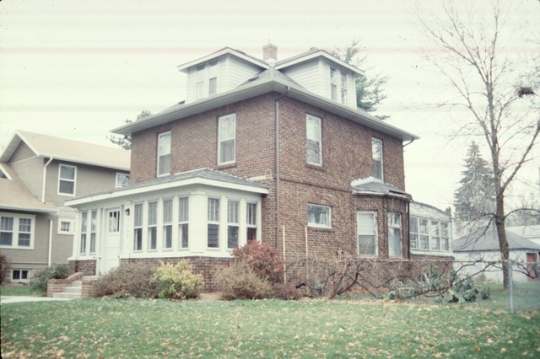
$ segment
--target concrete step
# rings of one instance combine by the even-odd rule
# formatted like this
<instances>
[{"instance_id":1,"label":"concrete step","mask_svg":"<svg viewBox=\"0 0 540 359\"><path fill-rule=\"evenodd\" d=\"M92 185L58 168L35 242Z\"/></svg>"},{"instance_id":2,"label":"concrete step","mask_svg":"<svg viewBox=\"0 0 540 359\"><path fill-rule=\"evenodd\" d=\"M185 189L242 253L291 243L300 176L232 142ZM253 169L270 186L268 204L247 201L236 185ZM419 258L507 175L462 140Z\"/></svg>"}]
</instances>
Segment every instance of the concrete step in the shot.
<instances>
[{"instance_id":1,"label":"concrete step","mask_svg":"<svg viewBox=\"0 0 540 359\"><path fill-rule=\"evenodd\" d=\"M100 278L100 276L84 276L83 275L82 280L96 280Z\"/></svg>"},{"instance_id":2,"label":"concrete step","mask_svg":"<svg viewBox=\"0 0 540 359\"><path fill-rule=\"evenodd\" d=\"M82 287L82 281L80 280L76 280L78 281L73 281L71 285L71 287Z\"/></svg>"},{"instance_id":3,"label":"concrete step","mask_svg":"<svg viewBox=\"0 0 540 359\"><path fill-rule=\"evenodd\" d=\"M62 292L67 293L76 293L81 294L82 290L82 287L65 287Z\"/></svg>"},{"instance_id":4,"label":"concrete step","mask_svg":"<svg viewBox=\"0 0 540 359\"><path fill-rule=\"evenodd\" d=\"M79 292L78 294L74 293L60 292L56 292L58 293L53 293L53 298L66 298L79 299L81 298L81 294Z\"/></svg>"}]
</instances>

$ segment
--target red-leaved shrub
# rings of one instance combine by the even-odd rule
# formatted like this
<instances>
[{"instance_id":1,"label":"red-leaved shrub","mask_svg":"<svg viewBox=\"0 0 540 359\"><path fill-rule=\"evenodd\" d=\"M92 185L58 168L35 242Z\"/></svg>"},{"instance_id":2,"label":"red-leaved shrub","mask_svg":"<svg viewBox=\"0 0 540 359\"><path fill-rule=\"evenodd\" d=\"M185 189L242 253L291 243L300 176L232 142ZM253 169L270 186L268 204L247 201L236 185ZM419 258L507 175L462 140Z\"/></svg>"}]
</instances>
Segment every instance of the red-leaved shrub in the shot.
<instances>
[{"instance_id":1,"label":"red-leaved shrub","mask_svg":"<svg viewBox=\"0 0 540 359\"><path fill-rule=\"evenodd\" d=\"M281 283L284 270L284 266L277 250L272 248L266 243L262 244L256 241L251 241L242 247L236 248L232 253L232 262L239 262L244 263L251 267L260 278L271 283Z\"/></svg>"}]
</instances>

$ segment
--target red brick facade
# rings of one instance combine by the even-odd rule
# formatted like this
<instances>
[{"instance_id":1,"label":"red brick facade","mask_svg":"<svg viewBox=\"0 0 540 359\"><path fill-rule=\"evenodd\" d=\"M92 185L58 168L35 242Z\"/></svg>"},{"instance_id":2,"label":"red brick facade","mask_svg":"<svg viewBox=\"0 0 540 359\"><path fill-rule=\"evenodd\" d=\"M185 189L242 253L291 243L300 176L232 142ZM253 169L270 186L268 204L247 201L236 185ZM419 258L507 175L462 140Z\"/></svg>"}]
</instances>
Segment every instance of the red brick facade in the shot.
<instances>
[{"instance_id":1,"label":"red brick facade","mask_svg":"<svg viewBox=\"0 0 540 359\"><path fill-rule=\"evenodd\" d=\"M375 137L383 141L384 181L404 190L404 169L402 141L349 120L285 96L280 101L280 225L285 227L285 236L287 256L300 256L305 254L308 203L331 206L331 229L307 228L308 250L312 255L322 256L335 255L336 251L343 251L349 254L356 254L357 221L356 213L359 209L377 212L378 228L378 252L380 258L388 258L387 212L396 212L402 215L402 252L404 258L408 258L408 228L407 205L404 200L386 197L366 196L353 196L350 184L353 180L372 176L371 138ZM156 177L157 138L160 132L171 131L171 174L206 167L216 169L245 178L267 175L265 183L270 187L270 194L262 200L262 240L276 247L275 131L276 99L279 95L275 93L266 94L132 134L131 184L152 180ZM232 113L236 113L236 161L234 165L217 166L218 130L218 117ZM322 166L308 165L306 159L306 114L321 117L322 137ZM278 247L281 252L283 235L281 226Z\"/></svg>"}]
</instances>

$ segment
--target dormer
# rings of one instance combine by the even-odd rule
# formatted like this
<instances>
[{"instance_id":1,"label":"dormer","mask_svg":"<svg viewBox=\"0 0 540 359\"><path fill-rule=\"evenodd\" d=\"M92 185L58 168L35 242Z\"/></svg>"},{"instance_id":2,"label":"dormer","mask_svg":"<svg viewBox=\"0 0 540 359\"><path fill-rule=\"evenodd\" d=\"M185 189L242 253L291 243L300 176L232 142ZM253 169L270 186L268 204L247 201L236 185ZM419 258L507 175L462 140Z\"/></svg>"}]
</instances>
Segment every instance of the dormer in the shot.
<instances>
[{"instance_id":1,"label":"dormer","mask_svg":"<svg viewBox=\"0 0 540 359\"><path fill-rule=\"evenodd\" d=\"M327 52L316 48L312 48L308 52L280 61L275 64L275 68L295 81L306 89L323 97L328 98L341 104L354 109L357 109L356 98L356 88L355 83L357 78L365 75L362 71L333 56Z\"/></svg>"},{"instance_id":2,"label":"dormer","mask_svg":"<svg viewBox=\"0 0 540 359\"><path fill-rule=\"evenodd\" d=\"M210 97L216 94L222 93L235 88L246 81L269 67L267 63L259 59L250 56L240 51L229 48L225 48L212 54L194 61L178 66L178 70L185 73L187 76L186 104Z\"/></svg>"}]
</instances>

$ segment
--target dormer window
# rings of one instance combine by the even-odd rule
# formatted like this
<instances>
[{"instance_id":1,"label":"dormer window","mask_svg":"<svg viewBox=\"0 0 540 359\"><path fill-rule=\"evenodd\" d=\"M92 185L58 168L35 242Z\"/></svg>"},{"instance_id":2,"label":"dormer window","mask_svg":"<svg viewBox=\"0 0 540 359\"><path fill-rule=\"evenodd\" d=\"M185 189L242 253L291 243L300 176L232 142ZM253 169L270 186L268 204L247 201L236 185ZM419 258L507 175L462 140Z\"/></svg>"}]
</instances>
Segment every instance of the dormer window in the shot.
<instances>
[{"instance_id":1,"label":"dormer window","mask_svg":"<svg viewBox=\"0 0 540 359\"><path fill-rule=\"evenodd\" d=\"M345 105L347 104L347 78L346 73L342 72L340 72L341 76L341 103Z\"/></svg>"},{"instance_id":2,"label":"dormer window","mask_svg":"<svg viewBox=\"0 0 540 359\"><path fill-rule=\"evenodd\" d=\"M205 64L201 64L197 66L196 81L197 79L196 91L197 95L196 96L197 99L204 97L204 77Z\"/></svg>"},{"instance_id":3,"label":"dormer window","mask_svg":"<svg viewBox=\"0 0 540 359\"><path fill-rule=\"evenodd\" d=\"M209 61L209 95L215 94L217 91L217 72L218 65L217 67L218 60L216 59L212 59L214 60Z\"/></svg>"},{"instance_id":4,"label":"dormer window","mask_svg":"<svg viewBox=\"0 0 540 359\"><path fill-rule=\"evenodd\" d=\"M337 95L337 70L334 68L330 67L330 83L331 95L331 99L336 101L338 100Z\"/></svg>"},{"instance_id":5,"label":"dormer window","mask_svg":"<svg viewBox=\"0 0 540 359\"><path fill-rule=\"evenodd\" d=\"M203 98L213 94L217 93L218 65L218 59L216 58L204 63L200 64L196 66L196 99Z\"/></svg>"}]
</instances>

